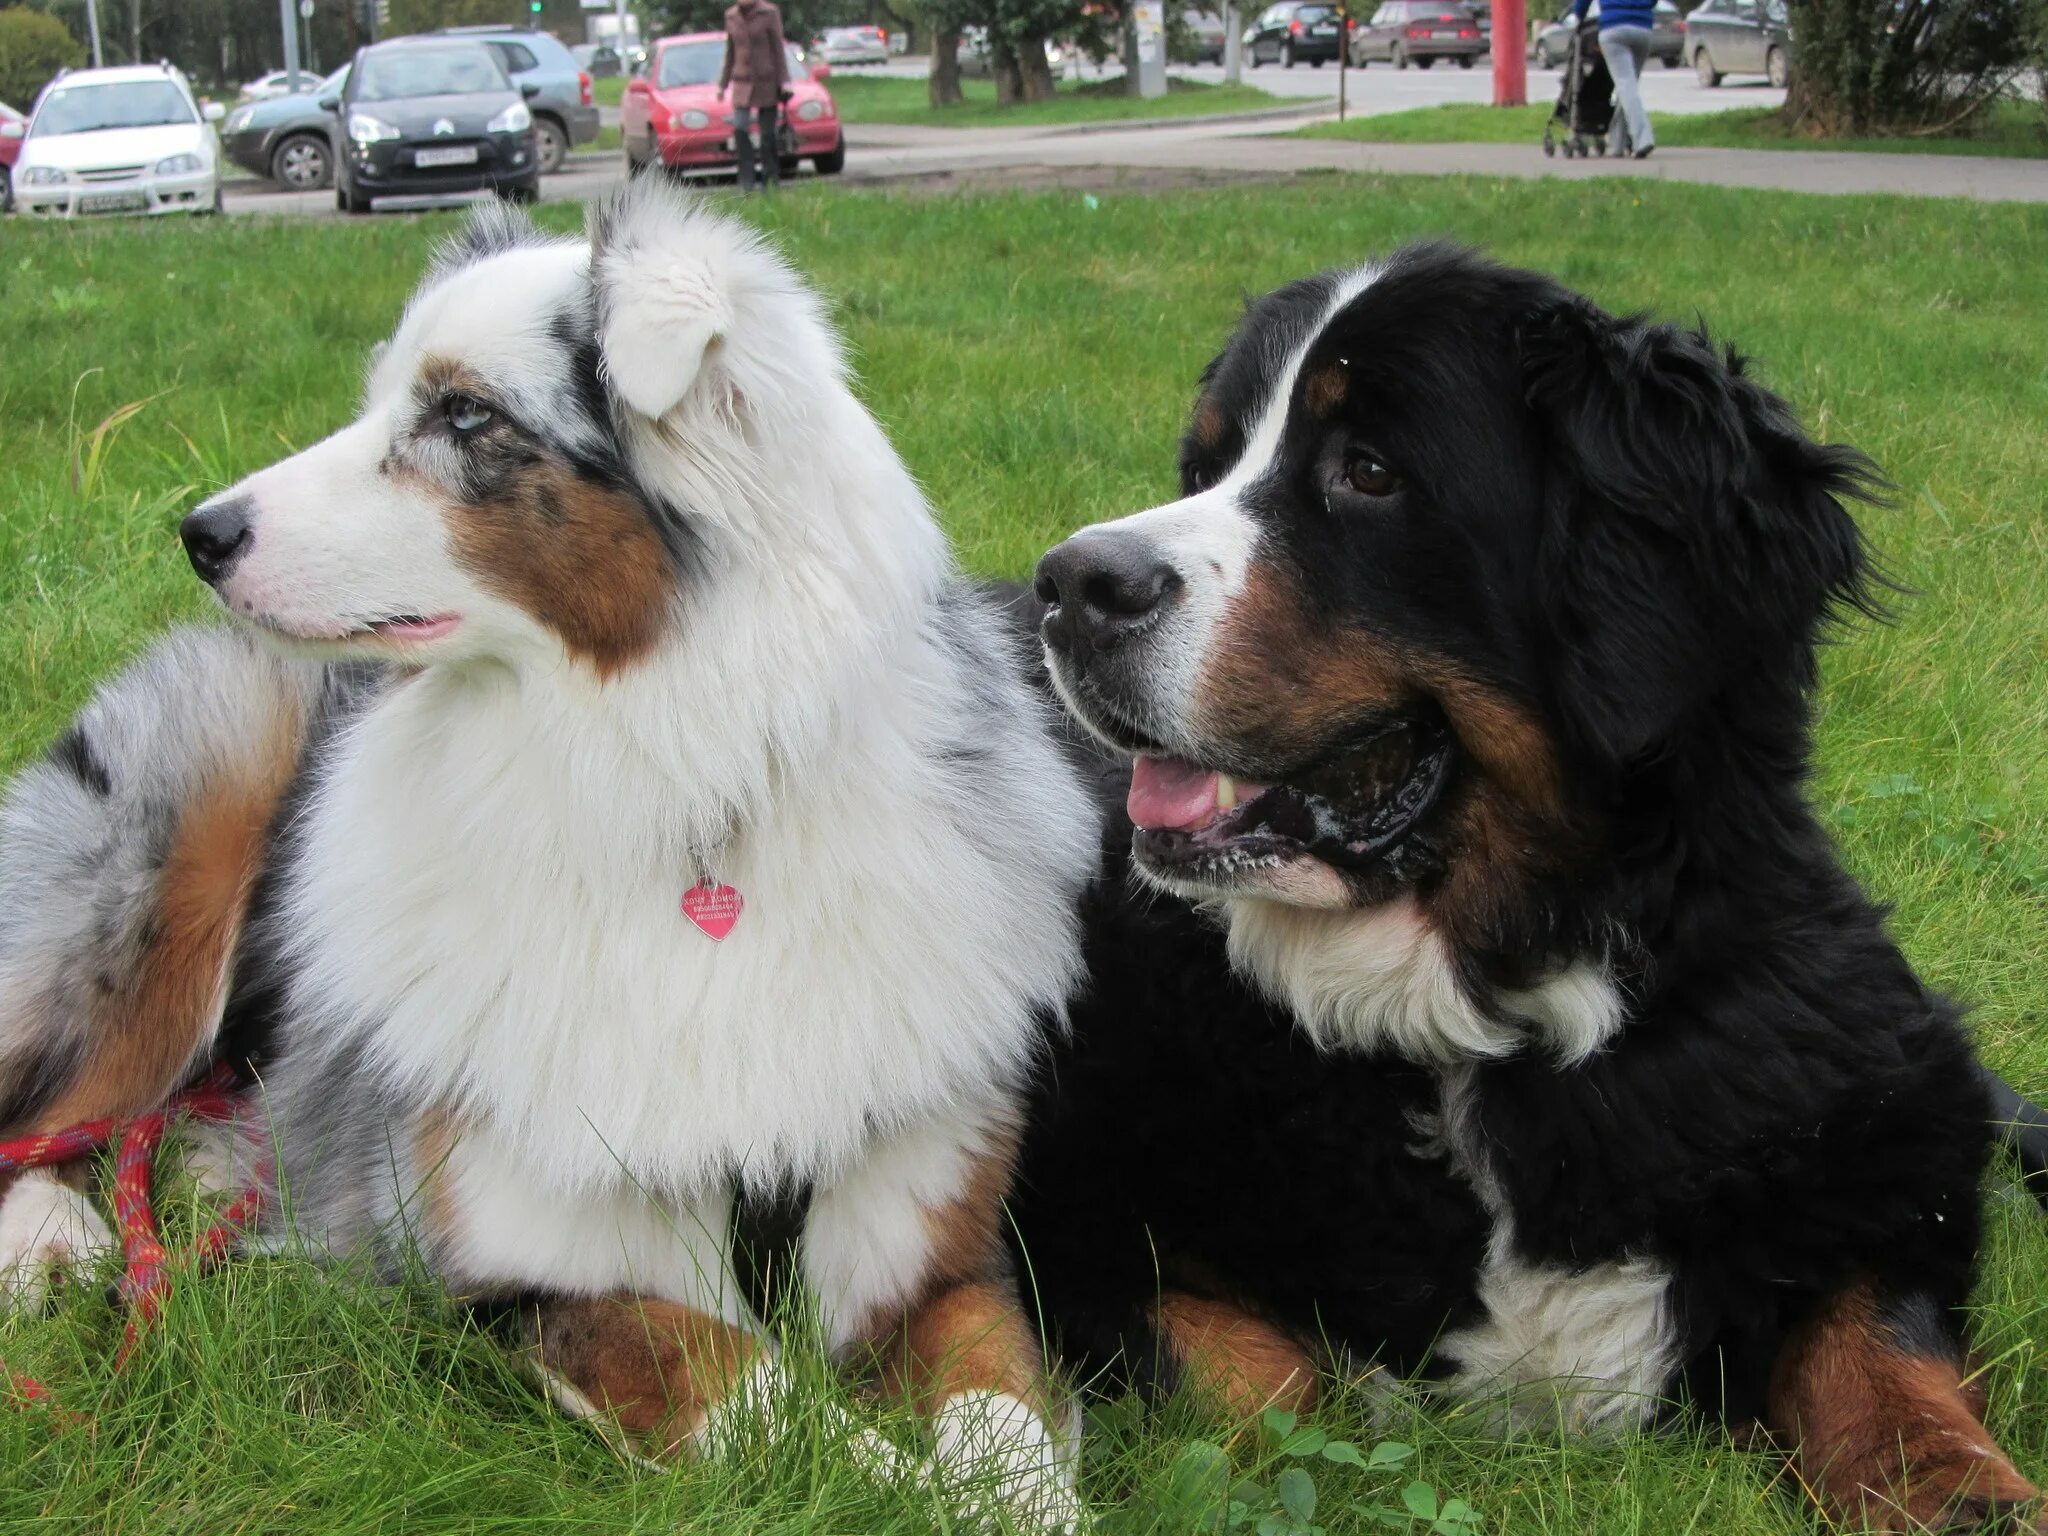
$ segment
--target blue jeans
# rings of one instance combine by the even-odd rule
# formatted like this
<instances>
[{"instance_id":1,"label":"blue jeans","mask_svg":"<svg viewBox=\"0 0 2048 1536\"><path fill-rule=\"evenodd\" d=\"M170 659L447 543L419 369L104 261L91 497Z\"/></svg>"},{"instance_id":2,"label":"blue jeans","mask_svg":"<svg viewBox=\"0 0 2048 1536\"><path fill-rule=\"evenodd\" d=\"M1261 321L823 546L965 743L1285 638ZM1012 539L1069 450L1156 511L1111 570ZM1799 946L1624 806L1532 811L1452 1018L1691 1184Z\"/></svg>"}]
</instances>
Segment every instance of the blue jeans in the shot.
<instances>
[{"instance_id":1,"label":"blue jeans","mask_svg":"<svg viewBox=\"0 0 2048 1536\"><path fill-rule=\"evenodd\" d=\"M1632 145L1637 154L1654 145L1654 134L1641 97L1640 74L1648 59L1651 36L1649 29L1636 26L1617 26L1599 31L1600 48L1614 82L1617 109L1609 138L1615 153L1627 153Z\"/></svg>"},{"instance_id":2,"label":"blue jeans","mask_svg":"<svg viewBox=\"0 0 2048 1536\"><path fill-rule=\"evenodd\" d=\"M755 184L755 145L749 133L750 120L757 120L761 144L761 173L768 188L779 186L779 152L777 142L777 105L770 104L758 107L736 107L732 116L739 188L743 191L752 191Z\"/></svg>"}]
</instances>

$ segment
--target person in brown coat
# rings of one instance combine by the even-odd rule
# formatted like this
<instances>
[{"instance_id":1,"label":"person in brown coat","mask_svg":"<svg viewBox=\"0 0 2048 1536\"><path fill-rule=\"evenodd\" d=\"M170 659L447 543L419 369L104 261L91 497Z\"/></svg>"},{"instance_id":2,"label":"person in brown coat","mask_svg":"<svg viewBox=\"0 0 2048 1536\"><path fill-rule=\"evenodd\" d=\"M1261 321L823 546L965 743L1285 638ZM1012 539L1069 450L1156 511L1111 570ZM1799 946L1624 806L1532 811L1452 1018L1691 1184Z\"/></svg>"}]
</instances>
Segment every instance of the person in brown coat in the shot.
<instances>
[{"instance_id":1,"label":"person in brown coat","mask_svg":"<svg viewBox=\"0 0 2048 1536\"><path fill-rule=\"evenodd\" d=\"M773 0L738 0L725 11L726 50L720 79L721 96L730 89L739 184L743 193L755 187L754 144L749 132L750 118L758 123L761 145L761 169L768 188L779 184L779 155L777 147L777 120L780 107L789 97L787 53L780 10Z\"/></svg>"}]
</instances>

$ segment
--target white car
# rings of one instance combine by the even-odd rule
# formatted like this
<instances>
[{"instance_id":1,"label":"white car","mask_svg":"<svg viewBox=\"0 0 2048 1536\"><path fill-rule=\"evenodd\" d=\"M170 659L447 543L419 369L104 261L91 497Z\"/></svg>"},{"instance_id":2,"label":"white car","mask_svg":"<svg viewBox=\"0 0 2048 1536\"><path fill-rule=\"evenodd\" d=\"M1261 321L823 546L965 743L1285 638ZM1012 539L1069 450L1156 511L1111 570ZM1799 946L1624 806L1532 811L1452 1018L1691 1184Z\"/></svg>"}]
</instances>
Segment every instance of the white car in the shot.
<instances>
[{"instance_id":1,"label":"white car","mask_svg":"<svg viewBox=\"0 0 2048 1536\"><path fill-rule=\"evenodd\" d=\"M225 114L216 103L200 109L183 74L167 64L65 71L44 88L32 114L13 178L15 207L23 213L60 217L112 213L156 214L217 212L220 207L220 150L212 124Z\"/></svg>"},{"instance_id":2,"label":"white car","mask_svg":"<svg viewBox=\"0 0 2048 1536\"><path fill-rule=\"evenodd\" d=\"M871 25L825 28L813 51L822 62L835 67L870 64L883 64L889 62L888 36L881 28Z\"/></svg>"},{"instance_id":3,"label":"white car","mask_svg":"<svg viewBox=\"0 0 2048 1536\"><path fill-rule=\"evenodd\" d=\"M289 72L280 69L272 71L240 87L241 98L250 101L266 100L290 95L307 93L316 87L320 78L315 72L307 69L299 70L296 85Z\"/></svg>"}]
</instances>

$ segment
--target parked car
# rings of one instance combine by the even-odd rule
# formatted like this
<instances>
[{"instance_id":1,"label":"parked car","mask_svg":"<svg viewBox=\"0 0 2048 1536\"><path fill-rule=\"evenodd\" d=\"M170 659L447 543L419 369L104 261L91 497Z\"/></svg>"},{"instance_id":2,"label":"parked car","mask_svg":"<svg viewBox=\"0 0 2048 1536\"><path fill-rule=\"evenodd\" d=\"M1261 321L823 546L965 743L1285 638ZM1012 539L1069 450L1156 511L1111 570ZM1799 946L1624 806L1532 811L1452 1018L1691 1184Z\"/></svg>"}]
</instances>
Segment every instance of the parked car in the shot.
<instances>
[{"instance_id":1,"label":"parked car","mask_svg":"<svg viewBox=\"0 0 2048 1536\"><path fill-rule=\"evenodd\" d=\"M320 103L327 97L338 97L345 88L351 66L344 65L316 85L314 91L243 104L229 112L221 130L223 148L230 159L253 174L270 179L289 191L318 191L331 186L337 121Z\"/></svg>"},{"instance_id":2,"label":"parked car","mask_svg":"<svg viewBox=\"0 0 2048 1536\"><path fill-rule=\"evenodd\" d=\"M1335 5L1313 0L1283 0L1261 12L1242 36L1247 60L1254 68L1271 61L1290 69L1298 60L1319 68L1323 62L1338 59L1341 21Z\"/></svg>"},{"instance_id":3,"label":"parked car","mask_svg":"<svg viewBox=\"0 0 2048 1536\"><path fill-rule=\"evenodd\" d=\"M1672 0L1656 0L1649 55L1669 68L1677 68L1684 60L1687 22ZM1553 22L1543 28L1534 41L1531 57L1541 68L1560 67L1568 58L1572 33L1577 23L1572 11L1567 7ZM1599 8L1598 0L1593 0L1588 11L1588 19L1597 19Z\"/></svg>"},{"instance_id":4,"label":"parked car","mask_svg":"<svg viewBox=\"0 0 2048 1536\"><path fill-rule=\"evenodd\" d=\"M985 78L992 76L993 66L986 27L975 25L962 28L957 56L961 73L964 77ZM1056 74L1062 70L1075 52L1071 44L1049 38L1043 43L1048 69Z\"/></svg>"},{"instance_id":5,"label":"parked car","mask_svg":"<svg viewBox=\"0 0 2048 1536\"><path fill-rule=\"evenodd\" d=\"M694 33L657 40L650 69L628 82L621 104L621 132L628 172L657 161L673 172L716 171L736 165L730 98L721 98L718 86L725 50L724 33ZM807 65L799 48L787 48L791 97L778 127L783 164L792 171L800 158L809 157L821 175L837 174L845 164L844 136L834 100L824 83L831 69L823 60Z\"/></svg>"},{"instance_id":6,"label":"parked car","mask_svg":"<svg viewBox=\"0 0 2048 1536\"><path fill-rule=\"evenodd\" d=\"M1788 16L1783 0L1709 0L1687 16L1684 47L1703 87L1718 87L1727 74L1763 74L1774 87L1784 88L1789 79L1790 42Z\"/></svg>"},{"instance_id":7,"label":"parked car","mask_svg":"<svg viewBox=\"0 0 2048 1536\"><path fill-rule=\"evenodd\" d=\"M1183 11L1183 20L1192 41L1192 61L1198 63L1222 63L1226 49L1226 30L1219 15L1210 11L1188 8Z\"/></svg>"},{"instance_id":8,"label":"parked car","mask_svg":"<svg viewBox=\"0 0 2048 1536\"><path fill-rule=\"evenodd\" d=\"M274 70L242 85L239 89L240 98L249 101L260 101L309 92L316 87L319 77L313 70L301 68L295 76L285 70Z\"/></svg>"},{"instance_id":9,"label":"parked car","mask_svg":"<svg viewBox=\"0 0 2048 1536\"><path fill-rule=\"evenodd\" d=\"M812 44L813 56L830 66L878 64L888 63L890 57L887 33L877 25L827 27Z\"/></svg>"},{"instance_id":10,"label":"parked car","mask_svg":"<svg viewBox=\"0 0 2048 1536\"><path fill-rule=\"evenodd\" d=\"M543 175L559 171L570 148L594 140L600 129L600 114L594 103L591 73L582 69L569 49L549 34L510 26L477 25L446 28L434 35L474 39L489 48L515 87L538 86L538 93L528 93Z\"/></svg>"},{"instance_id":11,"label":"parked car","mask_svg":"<svg viewBox=\"0 0 2048 1536\"><path fill-rule=\"evenodd\" d=\"M40 93L23 136L11 179L16 206L26 213L63 217L110 213L216 213L220 207L219 148L211 125L224 115L219 105L198 106L184 75L172 65L158 64L60 72Z\"/></svg>"},{"instance_id":12,"label":"parked car","mask_svg":"<svg viewBox=\"0 0 2048 1536\"><path fill-rule=\"evenodd\" d=\"M625 65L619 54L607 44L587 43L571 46L570 52L581 70L591 75L593 79L617 78L625 72Z\"/></svg>"},{"instance_id":13,"label":"parked car","mask_svg":"<svg viewBox=\"0 0 2048 1536\"><path fill-rule=\"evenodd\" d=\"M1405 70L1411 62L1422 68L1430 68L1439 58L1455 60L1461 67L1470 69L1487 45L1476 14L1460 0L1383 0L1368 20L1352 30L1351 63L1360 69L1376 58L1390 63Z\"/></svg>"},{"instance_id":14,"label":"parked car","mask_svg":"<svg viewBox=\"0 0 2048 1536\"><path fill-rule=\"evenodd\" d=\"M0 212L11 211L11 185L12 169L21 152L27 129L27 116L0 101Z\"/></svg>"},{"instance_id":15,"label":"parked car","mask_svg":"<svg viewBox=\"0 0 2048 1536\"><path fill-rule=\"evenodd\" d=\"M378 197L441 196L489 190L514 201L532 201L538 194L538 149L528 94L538 94L538 86L514 87L494 53L475 40L428 36L393 40L359 50L343 91L319 99L338 116L341 146L334 176L337 206L347 213L369 213Z\"/></svg>"}]
</instances>

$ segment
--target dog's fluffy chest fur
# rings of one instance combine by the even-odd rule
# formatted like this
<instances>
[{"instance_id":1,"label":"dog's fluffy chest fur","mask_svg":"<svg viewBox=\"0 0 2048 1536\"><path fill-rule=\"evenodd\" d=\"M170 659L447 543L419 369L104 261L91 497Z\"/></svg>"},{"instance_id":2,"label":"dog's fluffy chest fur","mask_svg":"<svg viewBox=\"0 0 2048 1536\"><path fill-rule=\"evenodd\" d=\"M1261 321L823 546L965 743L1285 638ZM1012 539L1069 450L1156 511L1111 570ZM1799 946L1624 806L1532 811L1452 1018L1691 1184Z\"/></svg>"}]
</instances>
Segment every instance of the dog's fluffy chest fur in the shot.
<instances>
[{"instance_id":1,"label":"dog's fluffy chest fur","mask_svg":"<svg viewBox=\"0 0 2048 1536\"><path fill-rule=\"evenodd\" d=\"M867 1142L952 1105L1011 1092L1076 967L1070 902L1057 899L1085 871L1090 822L1019 689L1017 718L978 722L1004 742L1008 784L963 797L914 698L893 698L782 779L740 826L684 765L657 763L621 731L560 718L530 684L416 679L396 690L343 740L311 809L290 902L305 1034L353 1041L413 1100L485 1115L528 1163L565 1188L629 1177L657 1188L686 1192L738 1173L830 1179L858 1158ZM680 912L682 892L706 873L742 892L744 915L722 943L698 931ZM975 835L988 800L1039 816L1037 868L1018 868L1018 842ZM912 665L944 671L955 658L925 652ZM927 758L907 773L892 758Z\"/></svg>"}]
</instances>

